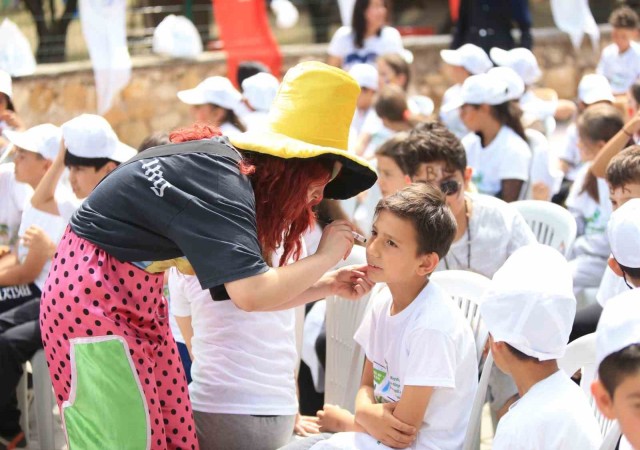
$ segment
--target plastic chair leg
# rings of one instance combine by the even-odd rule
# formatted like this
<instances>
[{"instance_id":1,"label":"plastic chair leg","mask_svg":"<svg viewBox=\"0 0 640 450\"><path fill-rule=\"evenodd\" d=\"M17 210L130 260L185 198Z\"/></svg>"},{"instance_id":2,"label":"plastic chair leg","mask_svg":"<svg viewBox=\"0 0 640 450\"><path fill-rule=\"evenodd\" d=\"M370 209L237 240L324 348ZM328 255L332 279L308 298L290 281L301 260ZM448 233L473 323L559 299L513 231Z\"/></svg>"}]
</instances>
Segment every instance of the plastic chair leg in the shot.
<instances>
[{"instance_id":1,"label":"plastic chair leg","mask_svg":"<svg viewBox=\"0 0 640 450\"><path fill-rule=\"evenodd\" d=\"M55 449L55 442L54 419L52 412L54 401L51 382L48 368L43 350L38 350L31 361L33 370L34 396L34 404L36 415L36 421L38 433L38 438L41 449Z\"/></svg>"}]
</instances>

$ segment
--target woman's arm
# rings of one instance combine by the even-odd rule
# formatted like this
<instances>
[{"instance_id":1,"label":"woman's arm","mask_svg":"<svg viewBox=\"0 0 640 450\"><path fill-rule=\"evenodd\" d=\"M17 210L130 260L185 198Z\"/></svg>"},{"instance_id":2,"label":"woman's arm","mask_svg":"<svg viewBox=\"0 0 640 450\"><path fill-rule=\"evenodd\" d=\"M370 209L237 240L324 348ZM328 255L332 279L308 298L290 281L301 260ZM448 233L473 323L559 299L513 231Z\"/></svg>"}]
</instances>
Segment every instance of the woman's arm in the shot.
<instances>
[{"instance_id":1,"label":"woman's arm","mask_svg":"<svg viewBox=\"0 0 640 450\"><path fill-rule=\"evenodd\" d=\"M261 274L227 283L225 285L228 294L237 307L246 311L270 311L284 309L311 301L326 296L328 291L325 282L315 288L314 286L339 260L347 257L353 245L353 227L346 221L335 221L324 229L318 249L316 253L293 264L271 269ZM293 302L297 297L299 302ZM309 288L313 289L306 293Z\"/></svg>"},{"instance_id":2,"label":"woman's arm","mask_svg":"<svg viewBox=\"0 0 640 450\"><path fill-rule=\"evenodd\" d=\"M31 200L32 206L47 213L60 216L60 213L55 198L55 193L57 185L64 170L64 160L66 152L64 141L62 141L60 149L56 158L51 166L47 171L36 188Z\"/></svg>"},{"instance_id":3,"label":"woman's arm","mask_svg":"<svg viewBox=\"0 0 640 450\"><path fill-rule=\"evenodd\" d=\"M612 137L598 153L591 165L591 172L598 178L606 178L606 170L610 160L628 145L632 136L640 131L640 113L635 114L617 134Z\"/></svg>"}]
</instances>

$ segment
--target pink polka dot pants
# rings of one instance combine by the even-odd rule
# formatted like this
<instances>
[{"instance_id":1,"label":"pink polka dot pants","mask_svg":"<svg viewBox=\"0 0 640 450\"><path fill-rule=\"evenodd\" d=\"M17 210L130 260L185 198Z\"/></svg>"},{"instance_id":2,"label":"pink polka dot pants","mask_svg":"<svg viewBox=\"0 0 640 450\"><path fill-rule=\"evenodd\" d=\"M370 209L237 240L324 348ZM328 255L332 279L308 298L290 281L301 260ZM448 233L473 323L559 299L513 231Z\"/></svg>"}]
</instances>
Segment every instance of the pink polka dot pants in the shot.
<instances>
[{"instance_id":1,"label":"pink polka dot pants","mask_svg":"<svg viewBox=\"0 0 640 450\"><path fill-rule=\"evenodd\" d=\"M61 409L70 450L82 450L86 448L123 449L197 449L198 445L185 376L175 343L168 324L168 308L162 293L162 274L149 274L130 264L120 262L101 249L76 235L68 228L59 246L42 296L40 320L44 347L58 405Z\"/></svg>"}]
</instances>

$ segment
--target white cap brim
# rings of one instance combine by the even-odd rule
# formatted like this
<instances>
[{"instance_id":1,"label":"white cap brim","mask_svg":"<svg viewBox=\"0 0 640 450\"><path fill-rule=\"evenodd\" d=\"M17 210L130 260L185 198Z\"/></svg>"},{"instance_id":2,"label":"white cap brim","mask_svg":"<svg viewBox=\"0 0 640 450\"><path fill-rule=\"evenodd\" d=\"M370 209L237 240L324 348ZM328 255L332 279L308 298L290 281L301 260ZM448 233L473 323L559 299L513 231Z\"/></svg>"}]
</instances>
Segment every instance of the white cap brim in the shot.
<instances>
[{"instance_id":1,"label":"white cap brim","mask_svg":"<svg viewBox=\"0 0 640 450\"><path fill-rule=\"evenodd\" d=\"M123 163L127 161L137 154L137 150L121 142L118 142L116 149L110 158L111 159L119 163Z\"/></svg>"},{"instance_id":2,"label":"white cap brim","mask_svg":"<svg viewBox=\"0 0 640 450\"><path fill-rule=\"evenodd\" d=\"M452 66L456 66L463 67L463 62L460 53L455 50L446 49L440 51L440 55L443 61L448 64Z\"/></svg>"},{"instance_id":3,"label":"white cap brim","mask_svg":"<svg viewBox=\"0 0 640 450\"><path fill-rule=\"evenodd\" d=\"M440 109L442 113L448 113L457 109L461 108L465 103L463 99L459 98L442 105Z\"/></svg>"},{"instance_id":4,"label":"white cap brim","mask_svg":"<svg viewBox=\"0 0 640 450\"><path fill-rule=\"evenodd\" d=\"M607 101L613 103L616 101L612 93L591 93L583 96L580 100L587 105L591 105L598 102Z\"/></svg>"},{"instance_id":5,"label":"white cap brim","mask_svg":"<svg viewBox=\"0 0 640 450\"><path fill-rule=\"evenodd\" d=\"M39 153L35 142L24 135L24 133L19 131L5 129L2 134L14 147L18 147L24 150L31 151L29 152Z\"/></svg>"},{"instance_id":6,"label":"white cap brim","mask_svg":"<svg viewBox=\"0 0 640 450\"><path fill-rule=\"evenodd\" d=\"M203 105L209 103L206 99L203 92L196 88L185 90L177 92L178 98L184 103L190 105Z\"/></svg>"}]
</instances>

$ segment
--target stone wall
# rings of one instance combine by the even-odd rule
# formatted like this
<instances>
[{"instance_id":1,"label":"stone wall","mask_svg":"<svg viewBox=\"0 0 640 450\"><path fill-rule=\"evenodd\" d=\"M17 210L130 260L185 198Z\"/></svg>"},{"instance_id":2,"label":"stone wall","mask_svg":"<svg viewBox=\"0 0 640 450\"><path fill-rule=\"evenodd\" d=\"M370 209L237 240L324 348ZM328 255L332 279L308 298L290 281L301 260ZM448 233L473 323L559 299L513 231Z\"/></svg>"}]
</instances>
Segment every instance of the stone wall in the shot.
<instances>
[{"instance_id":1,"label":"stone wall","mask_svg":"<svg viewBox=\"0 0 640 450\"><path fill-rule=\"evenodd\" d=\"M134 58L131 82L120 94L112 109L105 115L123 141L133 146L139 145L144 138L153 132L170 130L190 123L188 107L177 100L176 91L193 87L207 76L226 74L224 55L220 53L207 53L194 61L178 60L152 56ZM89 62L80 62L40 66L34 75L14 80L14 100L17 110L29 126L45 122L59 124L83 112L96 112L96 103L92 69ZM594 53L587 39L579 52L575 52L567 36L554 29L536 29L534 33L536 45L534 51L544 72L540 85L555 89L562 98L574 98L578 81L583 73L593 70L598 59L598 52ZM448 47L450 40L448 36L406 37L404 45L414 53L413 81L414 89L421 94L431 96L437 104L449 84L439 54L440 50ZM285 70L302 59L324 59L327 45L283 46ZM603 34L608 34L607 28L603 27Z\"/></svg>"}]
</instances>

